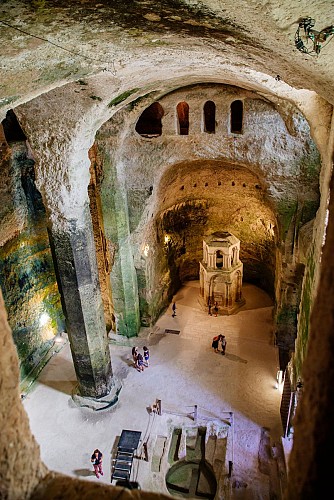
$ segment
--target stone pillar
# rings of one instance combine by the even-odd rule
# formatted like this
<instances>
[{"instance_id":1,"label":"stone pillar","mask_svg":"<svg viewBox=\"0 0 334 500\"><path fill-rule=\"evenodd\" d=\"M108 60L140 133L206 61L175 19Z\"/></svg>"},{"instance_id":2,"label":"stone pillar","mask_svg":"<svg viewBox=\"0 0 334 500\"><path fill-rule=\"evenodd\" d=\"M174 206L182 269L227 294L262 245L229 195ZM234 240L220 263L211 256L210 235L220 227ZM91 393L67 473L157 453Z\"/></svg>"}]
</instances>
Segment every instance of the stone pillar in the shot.
<instances>
[{"instance_id":1,"label":"stone pillar","mask_svg":"<svg viewBox=\"0 0 334 500\"><path fill-rule=\"evenodd\" d=\"M232 288L233 282L227 282L228 303L228 307L232 307L234 301L234 297L232 295Z\"/></svg>"},{"instance_id":2,"label":"stone pillar","mask_svg":"<svg viewBox=\"0 0 334 500\"><path fill-rule=\"evenodd\" d=\"M234 263L235 265L239 263L240 259L239 254L239 248L236 248L235 255Z\"/></svg>"},{"instance_id":3,"label":"stone pillar","mask_svg":"<svg viewBox=\"0 0 334 500\"><path fill-rule=\"evenodd\" d=\"M114 261L110 275L114 309L116 317L116 333L129 337L137 336L140 328L140 317L137 276L134 262L133 249L131 243L131 235L129 219L127 194L124 175L118 171L117 163L113 164L108 153L110 146L107 136L106 142L103 142L101 134L98 144L101 149L103 155L103 162L104 176L101 185L101 194L103 217L105 232L107 237L115 246L115 252Z\"/></svg>"},{"instance_id":4,"label":"stone pillar","mask_svg":"<svg viewBox=\"0 0 334 500\"><path fill-rule=\"evenodd\" d=\"M237 286L236 301L239 302L241 300L242 296L241 290L242 288L242 279L241 274L239 271L237 274Z\"/></svg>"},{"instance_id":5,"label":"stone pillar","mask_svg":"<svg viewBox=\"0 0 334 500\"><path fill-rule=\"evenodd\" d=\"M97 399L109 395L114 383L112 373L110 354L104 317L103 306L100 291L92 225L88 205L84 211L83 218L86 224L79 226L76 220L70 220L53 226L50 231L50 237L59 287L61 294L73 360L78 382L80 396Z\"/></svg>"},{"instance_id":6,"label":"stone pillar","mask_svg":"<svg viewBox=\"0 0 334 500\"><path fill-rule=\"evenodd\" d=\"M140 327L138 288L137 279L131 245L126 238L119 247L115 260L111 275L111 283L113 292L114 308L116 315L117 333L128 337L132 337L138 334Z\"/></svg>"},{"instance_id":7,"label":"stone pillar","mask_svg":"<svg viewBox=\"0 0 334 500\"><path fill-rule=\"evenodd\" d=\"M93 141L93 127L86 127L92 117L96 121L95 111L89 106L85 109L77 105L76 99L67 102L66 127L62 113L54 113L51 125L48 117L50 108L49 96L45 94L37 104L35 99L21 107L15 109L34 153L36 181L36 186L41 194L48 218L49 238L53 256L54 265L69 337L73 360L78 382L78 398L86 398L82 405L101 409L117 402L119 389L113 377L99 281L91 217L89 209L88 187L90 182L90 162L87 153ZM50 127L45 127L45 123L49 123ZM60 103L63 96L59 95Z\"/></svg>"},{"instance_id":8,"label":"stone pillar","mask_svg":"<svg viewBox=\"0 0 334 500\"><path fill-rule=\"evenodd\" d=\"M200 267L200 271L199 275L200 279L200 292L201 296L204 296L204 292L205 288L204 283L205 276L204 275L204 270L201 264Z\"/></svg>"},{"instance_id":9,"label":"stone pillar","mask_svg":"<svg viewBox=\"0 0 334 500\"><path fill-rule=\"evenodd\" d=\"M210 298L210 284L209 280L205 280L205 276L204 278L203 285L203 292L204 304L207 305Z\"/></svg>"},{"instance_id":10,"label":"stone pillar","mask_svg":"<svg viewBox=\"0 0 334 500\"><path fill-rule=\"evenodd\" d=\"M214 268L216 267L215 254L213 253L208 253L208 268Z\"/></svg>"},{"instance_id":11,"label":"stone pillar","mask_svg":"<svg viewBox=\"0 0 334 500\"><path fill-rule=\"evenodd\" d=\"M206 265L208 264L208 253L207 246L205 240L203 240L203 260Z\"/></svg>"},{"instance_id":12,"label":"stone pillar","mask_svg":"<svg viewBox=\"0 0 334 500\"><path fill-rule=\"evenodd\" d=\"M231 284L230 282L226 282L226 292L225 303L226 307L229 307L231 304L231 299L230 294Z\"/></svg>"}]
</instances>

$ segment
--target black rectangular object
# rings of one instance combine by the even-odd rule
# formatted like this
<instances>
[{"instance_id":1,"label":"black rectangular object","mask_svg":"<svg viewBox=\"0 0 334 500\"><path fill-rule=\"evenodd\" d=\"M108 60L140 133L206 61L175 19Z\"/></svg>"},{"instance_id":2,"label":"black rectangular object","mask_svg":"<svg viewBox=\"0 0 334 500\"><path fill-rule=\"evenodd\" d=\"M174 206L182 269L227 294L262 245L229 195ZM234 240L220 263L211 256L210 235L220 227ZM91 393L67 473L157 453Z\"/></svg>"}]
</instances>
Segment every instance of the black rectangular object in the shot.
<instances>
[{"instance_id":1,"label":"black rectangular object","mask_svg":"<svg viewBox=\"0 0 334 500\"><path fill-rule=\"evenodd\" d=\"M127 451L134 452L138 447L140 440L141 435L141 431L123 430L122 431L119 442L118 443L118 450L123 452Z\"/></svg>"},{"instance_id":2,"label":"black rectangular object","mask_svg":"<svg viewBox=\"0 0 334 500\"><path fill-rule=\"evenodd\" d=\"M129 473L124 471L114 471L112 475L112 480L119 479L124 479L128 480L130 477Z\"/></svg>"},{"instance_id":3,"label":"black rectangular object","mask_svg":"<svg viewBox=\"0 0 334 500\"><path fill-rule=\"evenodd\" d=\"M130 476L131 468L131 464L128 464L124 462L120 462L116 461L114 465L114 470L117 471L115 470L119 471L119 470L128 472Z\"/></svg>"},{"instance_id":4,"label":"black rectangular object","mask_svg":"<svg viewBox=\"0 0 334 500\"><path fill-rule=\"evenodd\" d=\"M115 460L119 461L120 462L132 463L133 459L133 453L130 454L118 453Z\"/></svg>"}]
</instances>

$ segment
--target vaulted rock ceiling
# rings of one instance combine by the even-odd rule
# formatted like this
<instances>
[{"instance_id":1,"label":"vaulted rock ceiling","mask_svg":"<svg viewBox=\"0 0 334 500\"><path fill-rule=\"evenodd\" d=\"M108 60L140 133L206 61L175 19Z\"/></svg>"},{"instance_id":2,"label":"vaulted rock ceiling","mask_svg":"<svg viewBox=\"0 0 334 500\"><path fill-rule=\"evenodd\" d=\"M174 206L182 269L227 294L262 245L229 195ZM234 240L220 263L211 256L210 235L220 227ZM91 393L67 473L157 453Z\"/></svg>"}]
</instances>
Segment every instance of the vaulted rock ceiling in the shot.
<instances>
[{"instance_id":1,"label":"vaulted rock ceiling","mask_svg":"<svg viewBox=\"0 0 334 500\"><path fill-rule=\"evenodd\" d=\"M90 98L101 98L103 103L124 92L135 89L139 94L154 90L166 90L194 82L212 81L236 84L265 93L273 92L292 100L295 95L293 88L313 90L330 102L334 101L332 42L323 47L319 56L304 54L296 49L294 39L299 20L306 17L315 18L315 30L320 30L334 23L332 3L326 0L312 3L302 0L295 2L284 0L280 2L260 0L252 0L245 2L206 0L200 1L136 1L132 2L100 0L39 0L23 1L2 1L0 38L1 70L0 103L2 114L8 109L69 82L89 77L90 85L86 90L77 92ZM74 97L75 88L68 88L68 100ZM281 80L274 80L278 74Z\"/></svg>"}]
</instances>

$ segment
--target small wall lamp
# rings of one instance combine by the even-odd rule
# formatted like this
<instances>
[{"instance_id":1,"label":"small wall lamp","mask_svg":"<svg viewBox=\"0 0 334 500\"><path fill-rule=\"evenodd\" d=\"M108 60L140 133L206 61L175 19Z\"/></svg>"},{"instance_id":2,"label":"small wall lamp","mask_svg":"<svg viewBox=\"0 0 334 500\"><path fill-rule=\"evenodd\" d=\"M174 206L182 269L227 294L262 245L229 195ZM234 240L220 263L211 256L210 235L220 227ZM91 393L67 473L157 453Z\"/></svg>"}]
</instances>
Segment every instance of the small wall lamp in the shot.
<instances>
[{"instance_id":1,"label":"small wall lamp","mask_svg":"<svg viewBox=\"0 0 334 500\"><path fill-rule=\"evenodd\" d=\"M297 30L295 34L295 45L298 50L304 53L311 55L315 54L319 55L320 51L323 47L323 44L327 44L333 38L334 32L334 25L329 26L320 31L314 30L315 20L309 17L299 19L299 25ZM313 42L311 48L306 45L309 41Z\"/></svg>"}]
</instances>

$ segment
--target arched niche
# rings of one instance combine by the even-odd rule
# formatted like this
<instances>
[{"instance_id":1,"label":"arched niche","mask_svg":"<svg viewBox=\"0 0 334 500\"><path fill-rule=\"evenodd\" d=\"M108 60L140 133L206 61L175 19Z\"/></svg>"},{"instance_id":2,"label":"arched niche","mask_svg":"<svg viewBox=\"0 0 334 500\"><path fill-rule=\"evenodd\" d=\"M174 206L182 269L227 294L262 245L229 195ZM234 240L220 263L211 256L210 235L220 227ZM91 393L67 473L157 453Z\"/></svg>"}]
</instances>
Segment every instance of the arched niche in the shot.
<instances>
[{"instance_id":1,"label":"arched niche","mask_svg":"<svg viewBox=\"0 0 334 500\"><path fill-rule=\"evenodd\" d=\"M162 118L164 114L164 110L160 103L155 102L143 111L139 118L135 127L137 133L144 137L156 137L162 135Z\"/></svg>"},{"instance_id":2,"label":"arched niche","mask_svg":"<svg viewBox=\"0 0 334 500\"><path fill-rule=\"evenodd\" d=\"M189 133L189 105L185 102L179 102L177 106L178 127L178 131L179 135L188 135Z\"/></svg>"},{"instance_id":3,"label":"arched niche","mask_svg":"<svg viewBox=\"0 0 334 500\"><path fill-rule=\"evenodd\" d=\"M215 103L212 101L206 101L203 108L204 116L204 132L209 133L215 133L215 125L216 107Z\"/></svg>"},{"instance_id":4,"label":"arched niche","mask_svg":"<svg viewBox=\"0 0 334 500\"><path fill-rule=\"evenodd\" d=\"M243 102L240 100L236 100L231 103L230 112L230 124L231 132L233 133L240 134L242 133L243 123Z\"/></svg>"}]
</instances>

